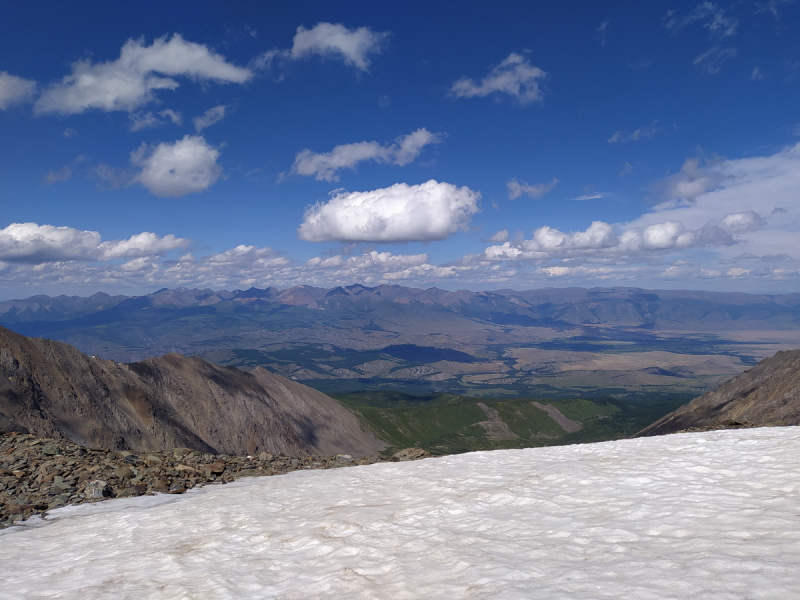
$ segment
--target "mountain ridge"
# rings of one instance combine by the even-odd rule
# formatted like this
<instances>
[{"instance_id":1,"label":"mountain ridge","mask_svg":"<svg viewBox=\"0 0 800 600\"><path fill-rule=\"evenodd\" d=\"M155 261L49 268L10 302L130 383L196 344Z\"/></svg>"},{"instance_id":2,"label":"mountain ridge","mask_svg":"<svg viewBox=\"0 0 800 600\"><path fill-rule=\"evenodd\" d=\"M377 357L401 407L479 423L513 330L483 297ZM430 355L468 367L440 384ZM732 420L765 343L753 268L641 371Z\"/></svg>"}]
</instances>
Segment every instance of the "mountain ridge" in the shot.
<instances>
[{"instance_id":1,"label":"mountain ridge","mask_svg":"<svg viewBox=\"0 0 800 600\"><path fill-rule=\"evenodd\" d=\"M0 327L0 429L26 431L42 437L68 439L81 444L124 450L147 451L184 447L221 454L251 454L261 452L294 455L347 453L358 457L381 450L386 446L371 434L362 430L356 417L336 401L315 390L258 368L248 374L235 368L213 365L200 358L171 354L127 365L87 356L64 342L27 338Z\"/></svg>"}]
</instances>

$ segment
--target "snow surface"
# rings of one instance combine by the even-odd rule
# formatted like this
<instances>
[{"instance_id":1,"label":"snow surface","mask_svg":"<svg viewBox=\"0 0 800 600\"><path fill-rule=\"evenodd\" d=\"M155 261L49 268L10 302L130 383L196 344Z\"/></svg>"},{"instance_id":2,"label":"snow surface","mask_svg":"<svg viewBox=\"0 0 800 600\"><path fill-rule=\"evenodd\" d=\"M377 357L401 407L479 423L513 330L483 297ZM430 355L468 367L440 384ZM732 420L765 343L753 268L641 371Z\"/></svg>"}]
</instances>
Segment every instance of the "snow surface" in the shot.
<instances>
[{"instance_id":1,"label":"snow surface","mask_svg":"<svg viewBox=\"0 0 800 600\"><path fill-rule=\"evenodd\" d=\"M475 453L409 463L391 463L324 471L306 471L198 489L183 495L134 498L56 510L42 523L0 531L0 598L393 598L714 598L800 598L800 426L708 432L575 446Z\"/></svg>"}]
</instances>

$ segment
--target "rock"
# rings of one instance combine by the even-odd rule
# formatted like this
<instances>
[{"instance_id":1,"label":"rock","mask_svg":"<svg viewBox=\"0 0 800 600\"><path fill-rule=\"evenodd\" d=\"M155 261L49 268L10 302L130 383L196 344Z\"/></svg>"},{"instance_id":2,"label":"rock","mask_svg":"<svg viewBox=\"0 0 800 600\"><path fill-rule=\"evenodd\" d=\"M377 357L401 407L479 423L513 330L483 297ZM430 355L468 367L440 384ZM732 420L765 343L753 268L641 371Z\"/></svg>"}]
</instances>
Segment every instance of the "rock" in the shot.
<instances>
[{"instance_id":1,"label":"rock","mask_svg":"<svg viewBox=\"0 0 800 600\"><path fill-rule=\"evenodd\" d=\"M125 465L117 467L114 472L118 478L123 480L133 478L134 474L131 468Z\"/></svg>"},{"instance_id":2,"label":"rock","mask_svg":"<svg viewBox=\"0 0 800 600\"><path fill-rule=\"evenodd\" d=\"M398 462L399 461L408 461L417 460L433 456L430 453L422 449L416 448L407 448L392 455L392 459L396 458Z\"/></svg>"},{"instance_id":3,"label":"rock","mask_svg":"<svg viewBox=\"0 0 800 600\"><path fill-rule=\"evenodd\" d=\"M94 480L87 485L84 491L84 493L88 499L100 499L112 497L113 491L110 485L106 481L100 480Z\"/></svg>"},{"instance_id":4,"label":"rock","mask_svg":"<svg viewBox=\"0 0 800 600\"><path fill-rule=\"evenodd\" d=\"M206 470L210 472L211 474L216 475L221 475L226 469L226 464L222 462L216 462L206 466Z\"/></svg>"},{"instance_id":5,"label":"rock","mask_svg":"<svg viewBox=\"0 0 800 600\"><path fill-rule=\"evenodd\" d=\"M43 455L48 456L53 456L59 453L57 446L49 444L43 445L41 451Z\"/></svg>"},{"instance_id":6,"label":"rock","mask_svg":"<svg viewBox=\"0 0 800 600\"><path fill-rule=\"evenodd\" d=\"M345 454L339 454L337 455L336 456L336 460L340 462L347 463L353 462L353 460L352 456Z\"/></svg>"}]
</instances>

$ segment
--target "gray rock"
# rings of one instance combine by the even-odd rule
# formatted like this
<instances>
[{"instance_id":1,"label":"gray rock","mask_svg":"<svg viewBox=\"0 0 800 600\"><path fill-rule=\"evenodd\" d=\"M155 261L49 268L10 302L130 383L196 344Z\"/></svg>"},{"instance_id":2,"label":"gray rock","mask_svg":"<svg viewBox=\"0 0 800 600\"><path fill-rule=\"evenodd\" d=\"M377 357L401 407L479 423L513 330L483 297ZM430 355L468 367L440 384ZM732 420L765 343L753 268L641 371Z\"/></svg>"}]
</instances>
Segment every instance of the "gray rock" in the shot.
<instances>
[{"instance_id":1,"label":"gray rock","mask_svg":"<svg viewBox=\"0 0 800 600\"><path fill-rule=\"evenodd\" d=\"M110 485L106 482L102 480L94 480L87 485L84 491L87 499L100 499L112 497L113 491Z\"/></svg>"}]
</instances>

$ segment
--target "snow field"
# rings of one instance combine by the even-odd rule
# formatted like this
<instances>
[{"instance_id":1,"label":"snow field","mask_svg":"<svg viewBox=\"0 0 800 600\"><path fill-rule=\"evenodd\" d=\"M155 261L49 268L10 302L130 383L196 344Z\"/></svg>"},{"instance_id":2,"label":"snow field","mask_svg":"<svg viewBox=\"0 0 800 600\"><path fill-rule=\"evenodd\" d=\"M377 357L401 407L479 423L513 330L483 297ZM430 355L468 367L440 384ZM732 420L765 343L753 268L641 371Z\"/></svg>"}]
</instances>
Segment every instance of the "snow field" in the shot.
<instances>
[{"instance_id":1,"label":"snow field","mask_svg":"<svg viewBox=\"0 0 800 600\"><path fill-rule=\"evenodd\" d=\"M198 598L229 599L254 598L592 598L678 599L800 598L800 428L786 427L707 432L572 446L475 453L407 463L387 463L344 469L300 472L202 488L180 496L140 497L52 511L45 522L0 531L0 598Z\"/></svg>"}]
</instances>

